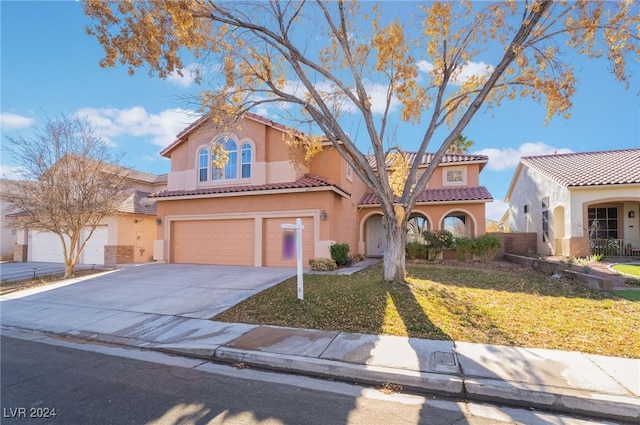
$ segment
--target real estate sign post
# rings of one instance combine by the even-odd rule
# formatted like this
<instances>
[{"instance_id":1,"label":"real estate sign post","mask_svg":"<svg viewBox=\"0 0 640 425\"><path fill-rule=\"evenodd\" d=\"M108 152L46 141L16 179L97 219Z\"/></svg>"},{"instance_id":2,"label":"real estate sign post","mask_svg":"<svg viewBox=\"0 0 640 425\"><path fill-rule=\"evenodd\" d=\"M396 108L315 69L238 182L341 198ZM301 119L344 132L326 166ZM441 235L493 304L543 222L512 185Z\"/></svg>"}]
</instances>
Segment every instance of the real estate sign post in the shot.
<instances>
[{"instance_id":1,"label":"real estate sign post","mask_svg":"<svg viewBox=\"0 0 640 425\"><path fill-rule=\"evenodd\" d=\"M303 263L302 240L302 230L304 229L304 225L302 225L302 219L298 218L296 220L296 224L281 224L281 228L285 230L295 230L296 235L295 242L296 249L297 269L297 295L299 300L304 300L303 275Z\"/></svg>"}]
</instances>

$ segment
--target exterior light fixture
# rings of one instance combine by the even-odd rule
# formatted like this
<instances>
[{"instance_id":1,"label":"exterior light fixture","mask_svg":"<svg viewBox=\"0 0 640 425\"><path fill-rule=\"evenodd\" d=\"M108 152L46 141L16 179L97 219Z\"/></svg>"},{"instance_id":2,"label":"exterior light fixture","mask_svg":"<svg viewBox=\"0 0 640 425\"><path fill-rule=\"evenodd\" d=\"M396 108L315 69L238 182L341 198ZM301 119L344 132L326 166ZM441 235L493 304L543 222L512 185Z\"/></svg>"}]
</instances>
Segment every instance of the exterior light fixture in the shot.
<instances>
[{"instance_id":1,"label":"exterior light fixture","mask_svg":"<svg viewBox=\"0 0 640 425\"><path fill-rule=\"evenodd\" d=\"M323 220L323 221L327 219L327 214L325 210L322 210L320 214L320 219Z\"/></svg>"},{"instance_id":2,"label":"exterior light fixture","mask_svg":"<svg viewBox=\"0 0 640 425\"><path fill-rule=\"evenodd\" d=\"M159 225L161 224L161 218L156 218L156 224Z\"/></svg>"},{"instance_id":3,"label":"exterior light fixture","mask_svg":"<svg viewBox=\"0 0 640 425\"><path fill-rule=\"evenodd\" d=\"M628 214L628 218L634 218L635 216L635 212L633 211L629 211Z\"/></svg>"}]
</instances>

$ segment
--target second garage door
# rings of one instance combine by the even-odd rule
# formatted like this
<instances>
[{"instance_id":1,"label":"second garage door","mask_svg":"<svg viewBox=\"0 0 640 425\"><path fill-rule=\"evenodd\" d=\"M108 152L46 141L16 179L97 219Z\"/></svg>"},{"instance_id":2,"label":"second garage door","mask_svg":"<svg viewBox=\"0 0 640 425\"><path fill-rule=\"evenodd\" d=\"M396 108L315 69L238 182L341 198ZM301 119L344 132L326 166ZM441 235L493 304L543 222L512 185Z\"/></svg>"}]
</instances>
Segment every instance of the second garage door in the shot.
<instances>
[{"instance_id":1,"label":"second garage door","mask_svg":"<svg viewBox=\"0 0 640 425\"><path fill-rule=\"evenodd\" d=\"M172 223L171 261L175 263L237 265L254 266L255 227L253 219L226 219L224 220L207 220L177 221Z\"/></svg>"},{"instance_id":2,"label":"second garage door","mask_svg":"<svg viewBox=\"0 0 640 425\"><path fill-rule=\"evenodd\" d=\"M263 241L263 254L264 266L296 267L296 262L295 258L289 259L284 259L282 250L283 238L283 231L280 225L287 223L294 224L296 219L295 218L268 218L263 221L263 232L264 236ZM314 248L314 235L313 218L303 218L302 222L304 226L303 235L303 266L307 268L309 259L313 258Z\"/></svg>"}]
</instances>

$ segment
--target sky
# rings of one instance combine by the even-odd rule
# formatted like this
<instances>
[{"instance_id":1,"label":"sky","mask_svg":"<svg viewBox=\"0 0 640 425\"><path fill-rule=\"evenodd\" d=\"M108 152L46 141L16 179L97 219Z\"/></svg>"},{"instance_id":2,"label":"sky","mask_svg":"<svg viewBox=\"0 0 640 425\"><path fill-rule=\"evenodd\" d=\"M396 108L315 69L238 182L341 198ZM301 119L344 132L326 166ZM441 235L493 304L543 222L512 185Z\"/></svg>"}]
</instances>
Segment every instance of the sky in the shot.
<instances>
[{"instance_id":1,"label":"sky","mask_svg":"<svg viewBox=\"0 0 640 425\"><path fill-rule=\"evenodd\" d=\"M29 136L30 132L42 125L46 118L60 114L86 116L93 124L100 135L117 151L125 154L124 164L138 170L156 174L169 173L170 161L158 155L160 150L175 140L175 136L197 117L193 103L184 100L202 90L186 72L184 78L174 75L164 80L149 76L145 69L137 70L132 78L124 66L102 69L97 63L103 58L103 48L85 33L84 28L90 21L83 13L81 3L74 1L0 1L0 125L2 147L6 145L6 137ZM635 148L640 148L640 70L637 62L631 72L635 75L628 90L608 72L606 61L576 57L571 59L578 71L579 82L570 119L554 118L548 125L544 125L545 107L527 100L506 101L501 107L477 114L463 133L475 143L469 152L489 155L489 163L481 173L480 182L493 194L494 202L487 205L487 218L497 220L506 212L505 196L520 156ZM15 165L6 151L0 151L0 176L15 177ZM409 140L406 150L411 150L412 133L403 133L402 138ZM278 121L268 110L255 111ZM422 135L416 132L414 140Z\"/></svg>"}]
</instances>

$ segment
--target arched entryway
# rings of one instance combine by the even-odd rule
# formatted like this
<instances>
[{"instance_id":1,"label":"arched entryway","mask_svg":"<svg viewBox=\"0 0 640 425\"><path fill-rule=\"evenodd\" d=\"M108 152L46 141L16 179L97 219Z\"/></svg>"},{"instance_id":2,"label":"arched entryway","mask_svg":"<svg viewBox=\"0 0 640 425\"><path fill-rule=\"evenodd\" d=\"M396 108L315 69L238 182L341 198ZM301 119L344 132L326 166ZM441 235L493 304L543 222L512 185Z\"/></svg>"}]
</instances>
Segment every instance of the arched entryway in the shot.
<instances>
[{"instance_id":1,"label":"arched entryway","mask_svg":"<svg viewBox=\"0 0 640 425\"><path fill-rule=\"evenodd\" d=\"M466 212L459 210L449 212L445 215L440 227L442 229L447 230L452 233L454 237L469 237L476 236L476 225L473 216Z\"/></svg>"},{"instance_id":2,"label":"arched entryway","mask_svg":"<svg viewBox=\"0 0 640 425\"><path fill-rule=\"evenodd\" d=\"M431 229L428 218L423 215L419 213L413 213L409 219L407 225L407 242L415 242L424 243L423 232Z\"/></svg>"}]
</instances>

